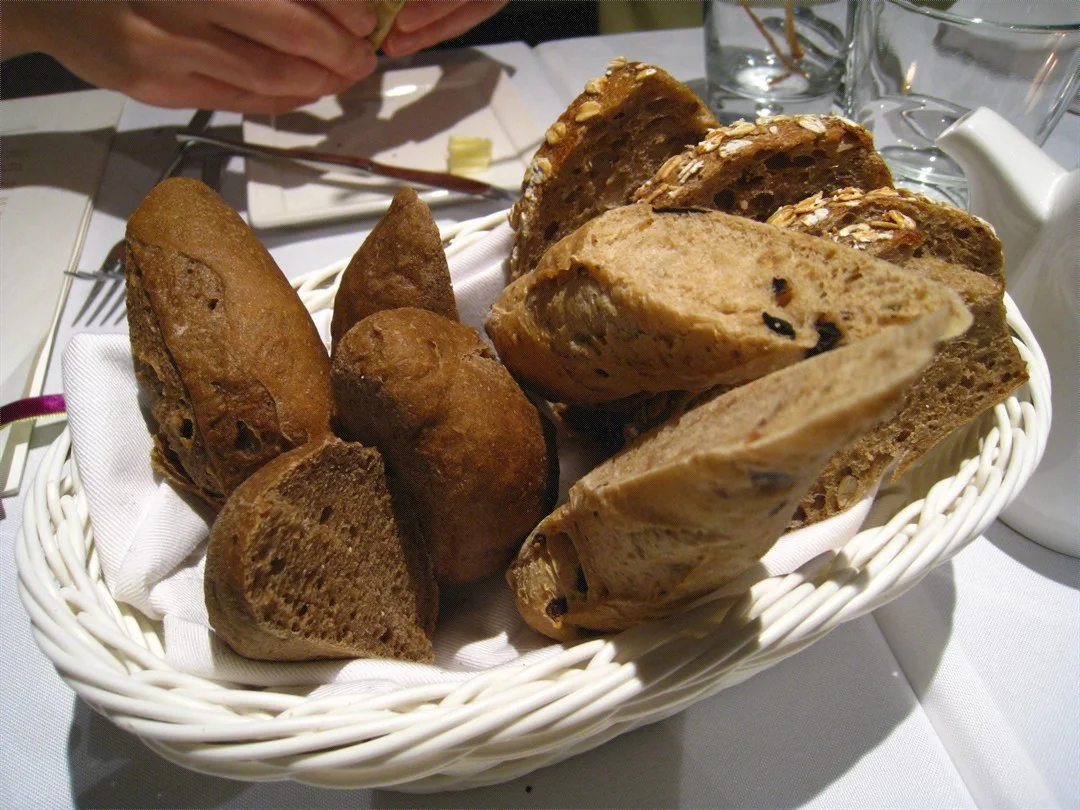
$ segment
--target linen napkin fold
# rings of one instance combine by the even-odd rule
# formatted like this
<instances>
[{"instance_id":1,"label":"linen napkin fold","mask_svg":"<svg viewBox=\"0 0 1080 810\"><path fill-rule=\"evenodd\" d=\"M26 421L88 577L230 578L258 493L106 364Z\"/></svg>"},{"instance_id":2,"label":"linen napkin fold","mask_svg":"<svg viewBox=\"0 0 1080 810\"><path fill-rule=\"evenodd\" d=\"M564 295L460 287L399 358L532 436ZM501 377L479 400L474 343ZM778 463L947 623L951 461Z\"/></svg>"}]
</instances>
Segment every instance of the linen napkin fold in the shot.
<instances>
[{"instance_id":1,"label":"linen napkin fold","mask_svg":"<svg viewBox=\"0 0 1080 810\"><path fill-rule=\"evenodd\" d=\"M499 578L444 594L434 644L437 662L433 665L373 659L304 663L273 663L248 660L232 652L210 629L203 593L203 571L206 542L215 513L194 497L178 491L153 473L149 461L152 444L148 413L142 408L126 335L83 334L73 337L63 357L64 386L74 453L90 508L95 540L105 582L116 601L126 603L163 624L166 660L179 670L202 677L255 686L315 688L314 693L377 692L430 683L463 680L496 667L525 667L563 649L532 631L517 614L509 587ZM512 231L504 224L451 259L451 275L462 321L483 331L483 319L504 285ZM855 535L870 509L872 497L828 521L783 536L755 569L763 577L787 574L826 551L837 549ZM598 460L587 449L565 439L560 442L561 494ZM322 310L313 316L325 343L329 343L330 311Z\"/></svg>"}]
</instances>

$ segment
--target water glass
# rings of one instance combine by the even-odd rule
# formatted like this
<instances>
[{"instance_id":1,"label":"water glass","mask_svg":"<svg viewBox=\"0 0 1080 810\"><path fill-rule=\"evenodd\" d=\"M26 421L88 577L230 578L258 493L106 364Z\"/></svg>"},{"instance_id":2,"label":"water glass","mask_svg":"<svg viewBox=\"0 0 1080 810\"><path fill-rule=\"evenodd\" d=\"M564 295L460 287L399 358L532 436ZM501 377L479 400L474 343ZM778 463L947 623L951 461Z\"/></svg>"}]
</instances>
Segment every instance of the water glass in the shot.
<instances>
[{"instance_id":1,"label":"water glass","mask_svg":"<svg viewBox=\"0 0 1080 810\"><path fill-rule=\"evenodd\" d=\"M738 118L752 119L762 115L830 112L843 77L848 49L851 10L860 0L706 0L705 31L707 98L718 118L727 124Z\"/></svg>"}]
</instances>

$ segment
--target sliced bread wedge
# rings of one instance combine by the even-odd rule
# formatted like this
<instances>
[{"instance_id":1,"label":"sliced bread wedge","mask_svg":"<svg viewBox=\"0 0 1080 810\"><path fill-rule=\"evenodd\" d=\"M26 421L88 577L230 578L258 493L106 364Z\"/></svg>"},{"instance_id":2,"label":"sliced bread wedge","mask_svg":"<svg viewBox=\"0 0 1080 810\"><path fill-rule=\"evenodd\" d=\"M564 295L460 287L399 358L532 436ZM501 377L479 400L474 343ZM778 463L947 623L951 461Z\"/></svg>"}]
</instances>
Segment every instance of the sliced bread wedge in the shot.
<instances>
[{"instance_id":1,"label":"sliced bread wedge","mask_svg":"<svg viewBox=\"0 0 1080 810\"><path fill-rule=\"evenodd\" d=\"M638 203L600 215L549 250L537 270L509 285L493 306L484 324L502 360L515 375L548 399L579 405L609 404L640 395L739 385L810 356L946 306L953 315L949 336L963 333L971 319L959 296L944 285L848 248L739 217L697 209L657 209Z\"/></svg>"},{"instance_id":2,"label":"sliced bread wedge","mask_svg":"<svg viewBox=\"0 0 1080 810\"><path fill-rule=\"evenodd\" d=\"M669 160L634 193L634 200L660 206L705 207L764 221L781 206L792 204L818 192L853 186L868 189L893 185L890 172L874 147L872 137L864 128L841 117L817 115L763 117L753 122L742 121L710 131L707 137Z\"/></svg>"},{"instance_id":3,"label":"sliced bread wedge","mask_svg":"<svg viewBox=\"0 0 1080 810\"><path fill-rule=\"evenodd\" d=\"M438 611L438 591L432 561L402 499L391 494L381 454L375 449L329 437L279 456L245 481L232 494L212 527L205 566L205 598L212 628L239 654L254 659L284 661L335 658L376 657L431 662L434 656L430 640Z\"/></svg>"},{"instance_id":4,"label":"sliced bread wedge","mask_svg":"<svg viewBox=\"0 0 1080 810\"><path fill-rule=\"evenodd\" d=\"M515 232L510 264L512 279L532 270L548 247L599 213L629 203L632 193L667 160L688 145L698 142L718 122L704 103L690 89L657 66L619 58L612 61L604 75L590 80L577 98L548 129L524 176L520 199L511 210L510 221Z\"/></svg>"},{"instance_id":5,"label":"sliced bread wedge","mask_svg":"<svg viewBox=\"0 0 1080 810\"><path fill-rule=\"evenodd\" d=\"M917 373L932 359L936 344L949 332L954 316L947 307L844 348L806 360L713 399L642 437L573 484L567 502L536 527L507 574L519 611L531 626L556 640L570 640L592 632L615 631L678 612L748 569L781 536L793 510L832 452L893 412Z\"/></svg>"}]
</instances>

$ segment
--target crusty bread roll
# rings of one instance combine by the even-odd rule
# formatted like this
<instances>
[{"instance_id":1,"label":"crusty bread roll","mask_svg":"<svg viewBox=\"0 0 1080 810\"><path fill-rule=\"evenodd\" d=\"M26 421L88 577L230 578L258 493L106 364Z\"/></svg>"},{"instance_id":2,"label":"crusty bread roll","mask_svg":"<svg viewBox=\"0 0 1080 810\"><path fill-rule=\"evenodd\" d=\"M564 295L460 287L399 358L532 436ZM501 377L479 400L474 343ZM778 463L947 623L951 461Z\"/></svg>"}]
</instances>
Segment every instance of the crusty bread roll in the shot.
<instances>
[{"instance_id":1,"label":"crusty bread roll","mask_svg":"<svg viewBox=\"0 0 1080 810\"><path fill-rule=\"evenodd\" d=\"M866 191L856 188L845 188L829 193L819 192L796 203L777 210L767 221L778 227L824 237L902 266L911 258L931 257L962 266L987 276L1004 286L1003 255L1002 246L992 226L984 220L964 210L908 190L885 187Z\"/></svg>"},{"instance_id":2,"label":"crusty bread roll","mask_svg":"<svg viewBox=\"0 0 1080 810\"><path fill-rule=\"evenodd\" d=\"M942 285L839 245L715 211L662 209L638 203L602 214L550 249L536 270L509 285L494 304L485 325L502 360L515 375L549 399L580 405L607 404L635 396L671 391L700 391L718 386L738 385L832 347L855 340L945 306L954 314L949 335L963 333L971 319L958 295Z\"/></svg>"},{"instance_id":3,"label":"crusty bread roll","mask_svg":"<svg viewBox=\"0 0 1080 810\"><path fill-rule=\"evenodd\" d=\"M348 332L335 349L332 362L332 380L341 436L380 448L408 492L423 533L433 548L439 581L449 583L469 582L503 571L525 536L554 505L558 481L558 461L549 427L475 329L421 309L403 308L373 313Z\"/></svg>"},{"instance_id":4,"label":"crusty bread roll","mask_svg":"<svg viewBox=\"0 0 1080 810\"><path fill-rule=\"evenodd\" d=\"M233 492L211 529L203 585L212 628L240 655L261 660L302 660L324 658L379 657L432 662L430 635L434 631L438 607L438 592L427 548L401 499L392 496L379 451L328 436L279 456L253 475Z\"/></svg>"},{"instance_id":5,"label":"crusty bread roll","mask_svg":"<svg viewBox=\"0 0 1080 810\"><path fill-rule=\"evenodd\" d=\"M519 201L512 207L510 219L515 235L509 266L513 279L534 268L547 248L596 215L629 202L635 189L647 180L669 158L688 144L696 143L718 122L705 104L688 87L657 66L619 58L612 61L604 75L593 79L551 126L525 173Z\"/></svg>"},{"instance_id":6,"label":"crusty bread roll","mask_svg":"<svg viewBox=\"0 0 1080 810\"><path fill-rule=\"evenodd\" d=\"M589 632L618 630L676 613L746 570L771 547L828 456L895 409L916 374L932 359L935 343L950 331L954 314L946 307L903 326L888 329L857 343L801 362L713 399L639 439L572 485L567 502L541 523L525 543L507 575L520 612L531 626L556 640L571 640Z\"/></svg>"},{"instance_id":7,"label":"crusty bread roll","mask_svg":"<svg viewBox=\"0 0 1080 810\"><path fill-rule=\"evenodd\" d=\"M351 327L373 312L400 307L415 307L430 310L453 320L459 319L447 261L438 229L428 207L411 187L402 187L395 195L389 208L356 252L343 272L335 298L331 325L332 345L336 345Z\"/></svg>"},{"instance_id":8,"label":"crusty bread roll","mask_svg":"<svg viewBox=\"0 0 1080 810\"><path fill-rule=\"evenodd\" d=\"M211 188L194 179L174 178L155 186L129 220L126 235L127 316L136 375L157 424L152 463L167 478L218 508L237 485L273 457L330 431L329 358L311 318L292 286L245 222Z\"/></svg>"},{"instance_id":9,"label":"crusty bread roll","mask_svg":"<svg viewBox=\"0 0 1080 810\"><path fill-rule=\"evenodd\" d=\"M861 126L840 117L819 115L771 116L753 122L743 121L711 130L701 142L690 146L664 164L634 195L634 200L663 206L711 208L763 221L782 205L793 204L815 193L851 186L869 189L893 185L890 172L874 147L871 135Z\"/></svg>"}]
</instances>

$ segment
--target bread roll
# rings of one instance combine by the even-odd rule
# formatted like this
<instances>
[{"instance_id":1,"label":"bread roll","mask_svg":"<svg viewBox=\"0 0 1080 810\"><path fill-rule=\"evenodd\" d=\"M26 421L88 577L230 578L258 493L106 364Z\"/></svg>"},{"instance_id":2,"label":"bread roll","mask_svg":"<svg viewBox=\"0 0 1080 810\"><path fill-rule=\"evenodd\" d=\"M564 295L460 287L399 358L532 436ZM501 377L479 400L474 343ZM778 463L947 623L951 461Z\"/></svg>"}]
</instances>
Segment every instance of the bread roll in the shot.
<instances>
[{"instance_id":1,"label":"bread roll","mask_svg":"<svg viewBox=\"0 0 1080 810\"><path fill-rule=\"evenodd\" d=\"M127 316L136 375L156 423L153 467L174 483L193 492L217 508L248 475L279 454L330 431L329 358L311 318L292 286L245 222L211 188L194 179L174 178L155 186L129 220L126 235Z\"/></svg>"},{"instance_id":2,"label":"bread roll","mask_svg":"<svg viewBox=\"0 0 1080 810\"><path fill-rule=\"evenodd\" d=\"M411 497L422 531L433 548L440 582L464 583L502 572L526 535L553 506L557 492L558 464L550 428L475 329L420 309L405 308L372 314L349 331L333 352L332 379L341 436L380 448Z\"/></svg>"},{"instance_id":3,"label":"bread roll","mask_svg":"<svg viewBox=\"0 0 1080 810\"><path fill-rule=\"evenodd\" d=\"M412 188L404 187L396 193L388 210L361 245L342 274L334 302L331 326L332 344L336 345L350 328L368 315L380 310L402 307L415 307L430 310L453 320L459 319L447 261L439 232L428 207Z\"/></svg>"},{"instance_id":4,"label":"bread roll","mask_svg":"<svg viewBox=\"0 0 1080 810\"><path fill-rule=\"evenodd\" d=\"M524 177L520 198L509 214L515 237L509 264L513 279L533 269L547 248L596 215L629 202L635 189L647 180L666 160L689 144L697 143L717 122L708 107L689 88L656 66L619 58L611 62L605 74L589 81L582 92L549 128Z\"/></svg>"},{"instance_id":5,"label":"bread roll","mask_svg":"<svg viewBox=\"0 0 1080 810\"><path fill-rule=\"evenodd\" d=\"M625 629L643 621L671 616L745 571L774 544L799 501L831 453L891 413L918 372L932 359L935 344L950 329L954 315L945 307L904 326L888 329L858 343L803 361L713 399L639 439L572 485L567 502L536 527L507 574L521 614L533 628L557 640L571 640L584 634Z\"/></svg>"},{"instance_id":6,"label":"bread roll","mask_svg":"<svg viewBox=\"0 0 1080 810\"><path fill-rule=\"evenodd\" d=\"M392 497L379 451L329 437L283 454L263 467L233 492L211 529L204 578L206 602L212 627L237 653L254 659L279 661L355 657L378 657L430 662L434 658L429 636L434 632L438 606L438 592L426 546L401 499Z\"/></svg>"},{"instance_id":7,"label":"bread roll","mask_svg":"<svg viewBox=\"0 0 1080 810\"><path fill-rule=\"evenodd\" d=\"M954 313L949 335L963 333L971 319L957 293L937 283L839 245L715 211L658 209L639 203L598 216L548 251L537 270L506 287L484 323L502 360L517 377L550 399L581 405L609 404L638 395L739 385L836 345L854 341L944 306Z\"/></svg>"},{"instance_id":8,"label":"bread roll","mask_svg":"<svg viewBox=\"0 0 1080 810\"><path fill-rule=\"evenodd\" d=\"M795 203L815 193L853 186L868 189L892 185L891 175L880 155L874 149L872 137L865 129L848 120L834 116L798 115L761 118L754 122L743 121L711 130L701 142L690 146L664 164L635 194L633 200L666 207L704 207L763 221L781 206Z\"/></svg>"}]
</instances>

